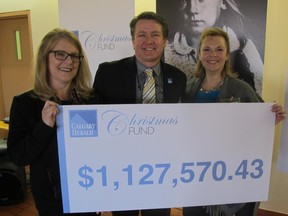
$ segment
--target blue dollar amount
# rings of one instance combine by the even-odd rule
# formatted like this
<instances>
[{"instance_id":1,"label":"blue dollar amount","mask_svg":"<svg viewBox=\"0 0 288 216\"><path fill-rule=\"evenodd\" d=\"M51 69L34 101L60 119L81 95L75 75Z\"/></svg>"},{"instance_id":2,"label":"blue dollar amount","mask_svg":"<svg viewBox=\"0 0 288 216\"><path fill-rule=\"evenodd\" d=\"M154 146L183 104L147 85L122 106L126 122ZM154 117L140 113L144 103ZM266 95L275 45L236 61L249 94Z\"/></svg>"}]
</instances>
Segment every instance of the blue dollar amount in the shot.
<instances>
[{"instance_id":1,"label":"blue dollar amount","mask_svg":"<svg viewBox=\"0 0 288 216\"><path fill-rule=\"evenodd\" d=\"M225 162L220 160L214 162L210 161L194 162L183 162L179 168L178 172L173 172L174 175L172 179L165 177L170 176L170 168L173 166L169 163L165 163L150 165L152 164L144 164L137 166L130 164L123 168L122 169L122 174L126 177L126 181L120 182L116 179L112 179L114 187L114 191L118 189L122 183L129 186L135 185L150 185L172 183L172 188L176 187L179 183L186 184L194 182L203 182L213 180L218 182L227 180L230 181L236 178L245 179L258 179L262 177L264 172L263 167L264 165L262 159L255 159L250 162L247 160L242 160L232 173L227 173L228 170ZM105 165L103 165L98 169L93 170L91 167L86 165L86 164L79 168L78 173L81 178L79 181L79 185L87 190L92 187L97 180L97 186L108 187L107 174L107 169ZM94 179L95 174L96 178Z\"/></svg>"}]
</instances>

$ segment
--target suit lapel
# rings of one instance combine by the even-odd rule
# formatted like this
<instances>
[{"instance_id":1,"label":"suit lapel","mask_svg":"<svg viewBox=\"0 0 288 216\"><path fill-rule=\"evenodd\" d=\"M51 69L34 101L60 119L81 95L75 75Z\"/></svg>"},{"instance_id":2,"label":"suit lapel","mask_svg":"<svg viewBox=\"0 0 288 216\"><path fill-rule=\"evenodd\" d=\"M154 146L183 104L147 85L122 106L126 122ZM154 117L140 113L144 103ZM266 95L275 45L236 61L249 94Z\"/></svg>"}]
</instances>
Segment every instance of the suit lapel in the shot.
<instances>
[{"instance_id":1,"label":"suit lapel","mask_svg":"<svg viewBox=\"0 0 288 216\"><path fill-rule=\"evenodd\" d=\"M125 87L126 91L125 95L127 95L130 100L131 98L131 103L135 103L136 101L136 83L137 67L135 57L131 57L130 59L129 57L125 63L125 68L124 68L126 76L124 78L123 82L125 83Z\"/></svg>"},{"instance_id":2,"label":"suit lapel","mask_svg":"<svg viewBox=\"0 0 288 216\"><path fill-rule=\"evenodd\" d=\"M161 62L161 68L163 76L163 90L164 102L165 104L168 100L169 102L169 95L173 95L174 81L174 77L170 70Z\"/></svg>"}]
</instances>

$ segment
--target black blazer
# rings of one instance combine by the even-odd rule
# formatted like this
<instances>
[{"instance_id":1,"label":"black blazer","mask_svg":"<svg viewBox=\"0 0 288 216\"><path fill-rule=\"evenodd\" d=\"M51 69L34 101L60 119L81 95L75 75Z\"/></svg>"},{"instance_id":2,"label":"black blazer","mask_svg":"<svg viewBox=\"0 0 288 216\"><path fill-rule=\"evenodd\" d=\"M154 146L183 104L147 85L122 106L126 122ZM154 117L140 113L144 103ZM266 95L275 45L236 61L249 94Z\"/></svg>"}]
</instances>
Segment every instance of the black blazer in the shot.
<instances>
[{"instance_id":1,"label":"black blazer","mask_svg":"<svg viewBox=\"0 0 288 216\"><path fill-rule=\"evenodd\" d=\"M31 188L37 209L40 215L62 216L63 214L61 191L58 152L58 146L57 141L56 126L52 128L46 125L42 120L42 110L45 102L37 98L32 90L14 97L11 107L8 139L7 144L7 152L10 159L16 165L21 166L30 165L30 172ZM94 100L90 101L84 100L85 104L95 103ZM86 214L64 214L66 215L81 216Z\"/></svg>"},{"instance_id":2,"label":"black blazer","mask_svg":"<svg viewBox=\"0 0 288 216\"><path fill-rule=\"evenodd\" d=\"M136 60L135 56L111 62L107 62L100 64L96 73L94 82L93 86L95 93L99 98L101 104L136 104L136 89L137 69ZM176 103L180 101L184 97L186 84L187 79L185 74L180 70L175 67L165 63L161 61L161 72L163 75L163 93L164 103Z\"/></svg>"}]
</instances>

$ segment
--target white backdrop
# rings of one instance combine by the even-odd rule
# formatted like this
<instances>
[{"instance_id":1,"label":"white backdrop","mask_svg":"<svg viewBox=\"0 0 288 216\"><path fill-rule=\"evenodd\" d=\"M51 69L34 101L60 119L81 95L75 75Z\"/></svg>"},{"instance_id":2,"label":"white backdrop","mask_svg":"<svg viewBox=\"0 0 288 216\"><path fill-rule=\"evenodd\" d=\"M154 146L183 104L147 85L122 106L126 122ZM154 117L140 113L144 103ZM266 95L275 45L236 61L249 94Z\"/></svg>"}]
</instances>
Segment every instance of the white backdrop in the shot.
<instances>
[{"instance_id":1,"label":"white backdrop","mask_svg":"<svg viewBox=\"0 0 288 216\"><path fill-rule=\"evenodd\" d=\"M99 64L105 61L111 61L130 56L134 54L131 40L129 24L134 15L134 0L86 0L82 1L76 0L59 0L59 20L60 26L75 32L78 36L82 44L89 61L89 63L92 75L94 77Z\"/></svg>"}]
</instances>

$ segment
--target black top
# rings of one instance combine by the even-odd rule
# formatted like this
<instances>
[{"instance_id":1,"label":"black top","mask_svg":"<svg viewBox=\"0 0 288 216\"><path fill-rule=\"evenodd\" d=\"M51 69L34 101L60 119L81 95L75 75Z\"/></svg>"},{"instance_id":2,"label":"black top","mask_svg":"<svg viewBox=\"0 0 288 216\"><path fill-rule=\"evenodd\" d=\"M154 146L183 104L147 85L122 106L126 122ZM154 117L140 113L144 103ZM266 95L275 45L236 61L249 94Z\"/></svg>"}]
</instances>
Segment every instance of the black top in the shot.
<instances>
[{"instance_id":1,"label":"black top","mask_svg":"<svg viewBox=\"0 0 288 216\"><path fill-rule=\"evenodd\" d=\"M12 162L19 166L23 166L30 165L30 172L31 188L35 203L40 215L56 215L54 216L67 215L63 213L61 194L60 178L57 141L56 126L52 128L46 125L42 120L41 113L45 102L41 100L33 94L33 90L14 97L11 108L10 115L10 121L7 145L7 152ZM87 104L97 102L92 100L90 101L83 101Z\"/></svg>"}]
</instances>

